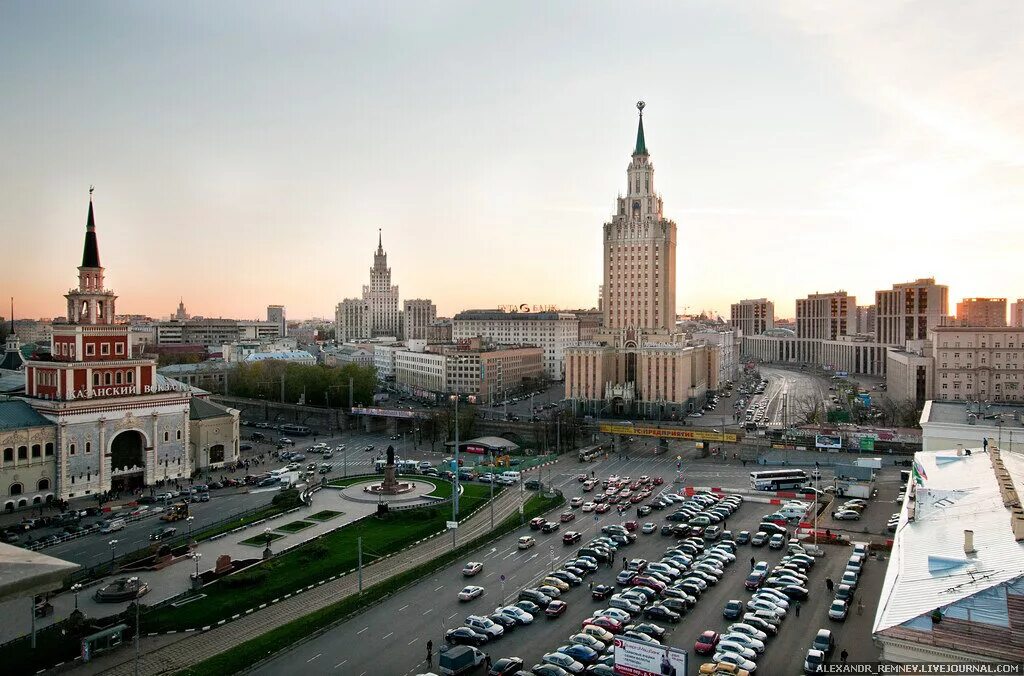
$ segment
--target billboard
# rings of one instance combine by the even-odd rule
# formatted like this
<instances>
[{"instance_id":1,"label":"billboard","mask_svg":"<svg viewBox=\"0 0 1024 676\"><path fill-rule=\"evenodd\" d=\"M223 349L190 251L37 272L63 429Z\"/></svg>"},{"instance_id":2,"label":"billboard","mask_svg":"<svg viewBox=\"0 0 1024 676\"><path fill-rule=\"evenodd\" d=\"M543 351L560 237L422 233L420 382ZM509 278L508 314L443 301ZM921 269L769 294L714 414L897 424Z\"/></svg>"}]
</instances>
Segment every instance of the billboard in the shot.
<instances>
[{"instance_id":1,"label":"billboard","mask_svg":"<svg viewBox=\"0 0 1024 676\"><path fill-rule=\"evenodd\" d=\"M871 437L861 437L859 440L859 449L863 451L874 451L875 449L874 442L875 444L875 439Z\"/></svg>"},{"instance_id":2,"label":"billboard","mask_svg":"<svg viewBox=\"0 0 1024 676\"><path fill-rule=\"evenodd\" d=\"M382 408L353 407L351 412L355 415L367 415L400 418L407 418L426 417L425 413L416 412L409 410L392 409Z\"/></svg>"},{"instance_id":3,"label":"billboard","mask_svg":"<svg viewBox=\"0 0 1024 676\"><path fill-rule=\"evenodd\" d=\"M633 436L642 436L679 439L697 441L728 442L732 443L738 441L738 435L731 433L725 433L710 431L694 431L671 428L664 428L600 423L599 432L607 434L619 434Z\"/></svg>"},{"instance_id":4,"label":"billboard","mask_svg":"<svg viewBox=\"0 0 1024 676\"><path fill-rule=\"evenodd\" d=\"M461 447L461 451L466 453L479 454L483 455L487 453L487 449L483 447L474 445L466 445Z\"/></svg>"},{"instance_id":5,"label":"billboard","mask_svg":"<svg viewBox=\"0 0 1024 676\"><path fill-rule=\"evenodd\" d=\"M821 434L815 436L815 445L817 448L840 449L842 448L842 437L839 435L819 435Z\"/></svg>"},{"instance_id":6,"label":"billboard","mask_svg":"<svg viewBox=\"0 0 1024 676\"><path fill-rule=\"evenodd\" d=\"M614 673L620 676L687 676L687 652L680 649L624 637L616 636L614 640Z\"/></svg>"}]
</instances>

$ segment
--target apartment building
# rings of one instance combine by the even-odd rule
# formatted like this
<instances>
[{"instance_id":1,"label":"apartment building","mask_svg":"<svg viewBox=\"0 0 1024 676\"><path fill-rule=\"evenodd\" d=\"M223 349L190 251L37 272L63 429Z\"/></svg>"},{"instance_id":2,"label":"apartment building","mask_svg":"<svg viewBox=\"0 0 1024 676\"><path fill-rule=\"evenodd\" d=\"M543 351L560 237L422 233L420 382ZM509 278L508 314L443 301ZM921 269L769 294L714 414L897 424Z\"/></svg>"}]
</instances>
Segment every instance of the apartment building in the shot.
<instances>
[{"instance_id":1,"label":"apartment building","mask_svg":"<svg viewBox=\"0 0 1024 676\"><path fill-rule=\"evenodd\" d=\"M730 324L733 328L738 329L746 336L754 336L761 335L764 331L775 327L774 303L764 298L742 300L737 303L733 303L730 308Z\"/></svg>"},{"instance_id":2,"label":"apartment building","mask_svg":"<svg viewBox=\"0 0 1024 676\"><path fill-rule=\"evenodd\" d=\"M437 318L436 306L430 299L410 299L403 302L402 322L403 326L403 335L406 340L426 339L429 328Z\"/></svg>"},{"instance_id":3,"label":"apartment building","mask_svg":"<svg viewBox=\"0 0 1024 676\"><path fill-rule=\"evenodd\" d=\"M948 314L948 286L936 284L934 278L923 278L911 282L893 285L892 290L880 290L875 293L876 317L875 337L876 342L893 346L902 347L909 341L926 339L930 329L941 325Z\"/></svg>"},{"instance_id":4,"label":"apartment building","mask_svg":"<svg viewBox=\"0 0 1024 676\"><path fill-rule=\"evenodd\" d=\"M1018 299L1010 305L1010 317L1009 326L1016 327L1024 327L1024 299Z\"/></svg>"},{"instance_id":5,"label":"apartment building","mask_svg":"<svg viewBox=\"0 0 1024 676\"><path fill-rule=\"evenodd\" d=\"M453 319L453 340L458 341L478 337L487 342L509 345L533 345L542 349L544 374L551 380L562 380L564 376L565 349L579 342L580 322L575 314L554 312L520 313L503 312L498 310L470 310L457 314Z\"/></svg>"},{"instance_id":6,"label":"apartment building","mask_svg":"<svg viewBox=\"0 0 1024 676\"><path fill-rule=\"evenodd\" d=\"M1007 298L965 298L956 305L956 313L957 325L967 327L1007 327Z\"/></svg>"},{"instance_id":7,"label":"apartment building","mask_svg":"<svg viewBox=\"0 0 1024 676\"><path fill-rule=\"evenodd\" d=\"M1013 402L1024 401L1024 327L935 327L928 332L934 361L934 381L933 398L940 400L959 400Z\"/></svg>"}]
</instances>

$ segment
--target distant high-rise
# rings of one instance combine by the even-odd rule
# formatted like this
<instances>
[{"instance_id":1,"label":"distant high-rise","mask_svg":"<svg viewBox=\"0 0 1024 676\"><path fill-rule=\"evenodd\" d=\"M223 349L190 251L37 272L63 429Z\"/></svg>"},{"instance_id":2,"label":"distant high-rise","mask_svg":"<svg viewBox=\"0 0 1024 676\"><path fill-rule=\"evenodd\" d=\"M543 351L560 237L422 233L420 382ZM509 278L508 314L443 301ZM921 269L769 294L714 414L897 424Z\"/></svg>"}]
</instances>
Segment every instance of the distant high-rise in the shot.
<instances>
[{"instance_id":1,"label":"distant high-rise","mask_svg":"<svg viewBox=\"0 0 1024 676\"><path fill-rule=\"evenodd\" d=\"M188 314L183 302L183 299L179 299L179 304L175 312L171 317L172 320L180 321L184 321L190 319L190 315Z\"/></svg>"},{"instance_id":2,"label":"distant high-rise","mask_svg":"<svg viewBox=\"0 0 1024 676\"><path fill-rule=\"evenodd\" d=\"M806 298L796 300L796 334L798 338L808 338L835 341L839 336L853 334L857 322L856 309L856 298L843 291L831 292L833 293L811 294Z\"/></svg>"},{"instance_id":3,"label":"distant high-rise","mask_svg":"<svg viewBox=\"0 0 1024 676\"><path fill-rule=\"evenodd\" d=\"M429 328L437 318L436 306L428 299L412 299L403 301L402 323L403 327L402 336L407 340L426 339Z\"/></svg>"},{"instance_id":4,"label":"distant high-rise","mask_svg":"<svg viewBox=\"0 0 1024 676\"><path fill-rule=\"evenodd\" d=\"M1017 300L1010 305L1010 326L1017 327L1024 327L1024 298Z\"/></svg>"},{"instance_id":5,"label":"distant high-rise","mask_svg":"<svg viewBox=\"0 0 1024 676\"><path fill-rule=\"evenodd\" d=\"M904 346L908 340L927 340L929 329L941 326L948 313L948 286L936 284L935 278L922 278L911 282L892 285L892 290L876 290L876 325L875 330L876 342L896 346Z\"/></svg>"},{"instance_id":6,"label":"distant high-rise","mask_svg":"<svg viewBox=\"0 0 1024 676\"><path fill-rule=\"evenodd\" d=\"M956 305L956 317L958 325L966 327L1007 327L1007 298L965 298Z\"/></svg>"},{"instance_id":7,"label":"distant high-rise","mask_svg":"<svg viewBox=\"0 0 1024 676\"><path fill-rule=\"evenodd\" d=\"M742 334L746 336L754 336L762 334L765 330L774 328L775 324L774 309L774 303L764 298L758 299L747 299L732 304L730 310L730 325L741 330Z\"/></svg>"},{"instance_id":8,"label":"distant high-rise","mask_svg":"<svg viewBox=\"0 0 1024 676\"><path fill-rule=\"evenodd\" d=\"M281 305L268 305L267 310L267 321L276 323L279 327L279 336L283 338L287 336L287 328L285 307Z\"/></svg>"},{"instance_id":9,"label":"distant high-rise","mask_svg":"<svg viewBox=\"0 0 1024 676\"><path fill-rule=\"evenodd\" d=\"M876 323L876 305L857 306L857 322L856 333L863 334L874 335Z\"/></svg>"}]
</instances>

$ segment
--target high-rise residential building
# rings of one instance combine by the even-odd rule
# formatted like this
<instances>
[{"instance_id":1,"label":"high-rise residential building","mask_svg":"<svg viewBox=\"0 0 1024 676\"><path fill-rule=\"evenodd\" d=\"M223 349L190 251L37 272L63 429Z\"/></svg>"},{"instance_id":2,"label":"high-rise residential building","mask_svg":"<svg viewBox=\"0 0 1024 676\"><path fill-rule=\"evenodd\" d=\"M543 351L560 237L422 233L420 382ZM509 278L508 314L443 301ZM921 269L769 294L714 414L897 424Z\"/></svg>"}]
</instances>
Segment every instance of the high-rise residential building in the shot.
<instances>
[{"instance_id":1,"label":"high-rise residential building","mask_svg":"<svg viewBox=\"0 0 1024 676\"><path fill-rule=\"evenodd\" d=\"M370 284L362 286L362 298L346 298L336 306L335 315L336 339L340 342L381 337L402 338L406 323L399 305L399 286L391 284L391 270L387 264L387 255L382 246L382 235L379 231L378 247L374 254L374 263L370 271ZM436 309L428 299L416 299L410 302L414 304L416 314L411 325L416 332L424 332L431 322L421 323L423 315L433 312L436 317Z\"/></svg>"},{"instance_id":2,"label":"high-rise residential building","mask_svg":"<svg viewBox=\"0 0 1024 676\"><path fill-rule=\"evenodd\" d=\"M286 311L284 306L280 305L267 305L267 321L278 325L279 329L278 336L282 338L287 337L287 332Z\"/></svg>"},{"instance_id":3,"label":"high-rise residential building","mask_svg":"<svg viewBox=\"0 0 1024 676\"><path fill-rule=\"evenodd\" d=\"M1018 299L1010 305L1010 320L1009 325L1015 327L1024 327L1024 299Z\"/></svg>"},{"instance_id":4,"label":"high-rise residential building","mask_svg":"<svg viewBox=\"0 0 1024 676\"><path fill-rule=\"evenodd\" d=\"M603 325L591 341L566 349L565 396L592 413L607 410L620 414L660 415L667 419L676 418L705 403L710 375L709 353L713 348L704 343L688 342L686 336L675 330L675 310L676 224L664 217L662 200L654 188L654 172L646 145L640 101L640 114L635 145L627 171L627 190L617 199L615 216L603 226Z\"/></svg>"},{"instance_id":5,"label":"high-rise residential building","mask_svg":"<svg viewBox=\"0 0 1024 676\"><path fill-rule=\"evenodd\" d=\"M662 197L655 190L654 171L645 142L641 115L636 144L627 172L627 187L625 195L618 197L616 215L603 227L604 271L603 293L604 305L604 327L609 330L640 330L670 334L675 328L676 223L664 218Z\"/></svg>"},{"instance_id":6,"label":"high-rise residential building","mask_svg":"<svg viewBox=\"0 0 1024 676\"><path fill-rule=\"evenodd\" d=\"M976 401L1024 401L1024 329L1011 327L939 327L929 329L929 339L934 357L935 373L933 398Z\"/></svg>"},{"instance_id":7,"label":"high-rise residential building","mask_svg":"<svg viewBox=\"0 0 1024 676\"><path fill-rule=\"evenodd\" d=\"M774 309L774 303L765 298L741 300L737 303L733 303L730 308L730 325L734 328L738 329L746 336L754 336L762 334L765 330L774 328L775 324Z\"/></svg>"},{"instance_id":8,"label":"high-rise residential building","mask_svg":"<svg viewBox=\"0 0 1024 676\"><path fill-rule=\"evenodd\" d=\"M507 345L530 345L542 348L544 372L550 380L562 380L564 373L564 356L566 348L579 343L579 320L575 314L555 312L521 313L504 312L500 310L470 310L457 314L453 319L453 340L457 341L477 337L489 342Z\"/></svg>"},{"instance_id":9,"label":"high-rise residential building","mask_svg":"<svg viewBox=\"0 0 1024 676\"><path fill-rule=\"evenodd\" d=\"M403 327L402 336L407 340L426 339L428 330L437 317L436 306L428 299L404 300L402 317Z\"/></svg>"},{"instance_id":10,"label":"high-rise residential building","mask_svg":"<svg viewBox=\"0 0 1024 676\"><path fill-rule=\"evenodd\" d=\"M956 305L956 317L958 325L968 327L1007 327L1007 298L965 298Z\"/></svg>"},{"instance_id":11,"label":"high-rise residential building","mask_svg":"<svg viewBox=\"0 0 1024 676\"><path fill-rule=\"evenodd\" d=\"M922 278L912 282L896 284L889 290L880 290L875 293L876 316L876 342L894 346L904 346L907 341L922 340L926 339L931 328L940 326L948 315L948 286L936 284L935 278Z\"/></svg>"},{"instance_id":12,"label":"high-rise residential building","mask_svg":"<svg viewBox=\"0 0 1024 676\"><path fill-rule=\"evenodd\" d=\"M828 293L816 293L796 301L796 337L826 340L836 340L841 336L849 335L855 332L856 324L856 298L843 291Z\"/></svg>"}]
</instances>

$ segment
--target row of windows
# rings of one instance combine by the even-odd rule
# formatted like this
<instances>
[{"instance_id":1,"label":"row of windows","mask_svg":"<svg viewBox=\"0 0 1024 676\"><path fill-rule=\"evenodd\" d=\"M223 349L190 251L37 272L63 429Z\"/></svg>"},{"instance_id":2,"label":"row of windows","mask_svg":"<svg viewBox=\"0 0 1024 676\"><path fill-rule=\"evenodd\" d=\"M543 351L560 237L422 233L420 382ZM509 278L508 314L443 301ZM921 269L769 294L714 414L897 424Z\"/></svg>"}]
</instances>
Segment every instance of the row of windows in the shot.
<instances>
[{"instance_id":1,"label":"row of windows","mask_svg":"<svg viewBox=\"0 0 1024 676\"><path fill-rule=\"evenodd\" d=\"M19 482L9 485L9 496L16 496L24 494L24 485ZM45 478L39 480L37 483L37 491L44 491L50 489L50 480Z\"/></svg>"},{"instance_id":2,"label":"row of windows","mask_svg":"<svg viewBox=\"0 0 1024 676\"><path fill-rule=\"evenodd\" d=\"M991 349L1001 349L1001 342L995 342L991 348L988 347L986 342L980 342L980 348ZM1007 349L1014 349L1015 345L1012 340L1007 343ZM960 348L962 344L958 341L954 341L953 348ZM941 344L943 348L950 348L949 342L945 341ZM970 348L974 348L973 342L968 342L965 347ZM1020 346L1024 348L1024 345Z\"/></svg>"},{"instance_id":3,"label":"row of windows","mask_svg":"<svg viewBox=\"0 0 1024 676\"><path fill-rule=\"evenodd\" d=\"M25 445L17 447L17 458L19 461L24 460L29 460L31 452L31 458L52 457L54 454L54 443L46 443L45 445L35 444L30 447ZM3 449L3 463L15 462L15 447L7 447Z\"/></svg>"},{"instance_id":4,"label":"row of windows","mask_svg":"<svg viewBox=\"0 0 1024 676\"><path fill-rule=\"evenodd\" d=\"M122 342L104 342L100 344L100 356L109 356L111 353L111 346L113 343L113 351L115 355L125 355L125 344ZM58 355L74 358L76 353L75 347L75 343L69 342L61 342L56 344ZM87 343L85 346L85 356L96 356L96 343Z\"/></svg>"},{"instance_id":5,"label":"row of windows","mask_svg":"<svg viewBox=\"0 0 1024 676\"><path fill-rule=\"evenodd\" d=\"M102 385L109 385L134 384L134 370L128 370L122 371L107 371L101 374L97 373L93 373L93 387L98 387Z\"/></svg>"}]
</instances>

